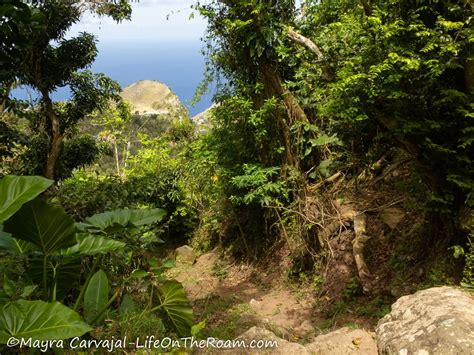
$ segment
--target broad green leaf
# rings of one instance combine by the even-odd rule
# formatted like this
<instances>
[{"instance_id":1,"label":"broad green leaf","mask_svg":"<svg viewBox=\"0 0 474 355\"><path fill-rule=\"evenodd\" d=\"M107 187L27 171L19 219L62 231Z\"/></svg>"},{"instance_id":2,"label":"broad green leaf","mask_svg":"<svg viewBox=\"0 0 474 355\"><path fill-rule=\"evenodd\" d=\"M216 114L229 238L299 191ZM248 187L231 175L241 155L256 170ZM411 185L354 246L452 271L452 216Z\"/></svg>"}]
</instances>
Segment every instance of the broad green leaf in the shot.
<instances>
[{"instance_id":1,"label":"broad green leaf","mask_svg":"<svg viewBox=\"0 0 474 355\"><path fill-rule=\"evenodd\" d=\"M79 231L86 232L92 228L94 226L90 226L92 225L86 223L78 222L77 224L76 222L76 227ZM96 231L99 232L101 231L97 229Z\"/></svg>"},{"instance_id":2,"label":"broad green leaf","mask_svg":"<svg viewBox=\"0 0 474 355\"><path fill-rule=\"evenodd\" d=\"M173 259L168 259L161 265L163 266L151 267L151 269L157 276L161 276L166 270L172 268L176 266L176 261Z\"/></svg>"},{"instance_id":3,"label":"broad green leaf","mask_svg":"<svg viewBox=\"0 0 474 355\"><path fill-rule=\"evenodd\" d=\"M132 272L131 277L139 279L147 276L149 274L146 271L142 270L136 270Z\"/></svg>"},{"instance_id":4,"label":"broad green leaf","mask_svg":"<svg viewBox=\"0 0 474 355\"><path fill-rule=\"evenodd\" d=\"M192 336L197 337L200 333L205 327L206 325L206 321L204 320L192 326L191 330L191 334Z\"/></svg>"},{"instance_id":5,"label":"broad green leaf","mask_svg":"<svg viewBox=\"0 0 474 355\"><path fill-rule=\"evenodd\" d=\"M58 254L63 255L70 255L74 254L83 255L87 255L106 254L115 251L120 250L124 248L126 244L118 241L100 236L92 235L87 235L80 239L79 243L65 250L61 250Z\"/></svg>"},{"instance_id":6,"label":"broad green leaf","mask_svg":"<svg viewBox=\"0 0 474 355\"><path fill-rule=\"evenodd\" d=\"M4 230L12 234L14 238L24 240L32 243L38 246L44 255L49 255L55 251L72 246L76 243L75 235L76 231L75 225L73 219L64 212L61 208L49 205L41 199L37 199L23 205L21 209L11 218L4 223Z\"/></svg>"},{"instance_id":7,"label":"broad green leaf","mask_svg":"<svg viewBox=\"0 0 474 355\"><path fill-rule=\"evenodd\" d=\"M81 263L81 257L79 256L73 255L64 257L52 256L47 259L47 279L48 285L52 288L55 283L56 287L57 299L61 299L67 296L71 289L73 289L78 286L80 277ZM43 258L40 256L30 258L28 263L27 274L35 284L41 285L43 281Z\"/></svg>"},{"instance_id":8,"label":"broad green leaf","mask_svg":"<svg viewBox=\"0 0 474 355\"><path fill-rule=\"evenodd\" d=\"M329 168L330 168L333 162L333 160L331 159L326 159L321 162L317 168L317 169L324 177L328 177L330 176L330 172Z\"/></svg>"},{"instance_id":9,"label":"broad green leaf","mask_svg":"<svg viewBox=\"0 0 474 355\"><path fill-rule=\"evenodd\" d=\"M66 339L82 335L92 330L90 326L82 321L79 315L74 311L58 302L52 303L48 303L41 301L32 301L21 300L5 304L0 313L0 344L5 344L9 338L13 336L17 338L31 338L35 340L43 340Z\"/></svg>"},{"instance_id":10,"label":"broad green leaf","mask_svg":"<svg viewBox=\"0 0 474 355\"><path fill-rule=\"evenodd\" d=\"M12 297L16 292L16 286L14 282L7 277L7 275L4 275L3 290L7 296Z\"/></svg>"},{"instance_id":11,"label":"broad green leaf","mask_svg":"<svg viewBox=\"0 0 474 355\"><path fill-rule=\"evenodd\" d=\"M310 142L314 148L314 146L320 146L324 145L333 144L339 145L342 143L341 142L335 135L331 136L329 136L325 134L322 135L316 139L311 139Z\"/></svg>"},{"instance_id":12,"label":"broad green leaf","mask_svg":"<svg viewBox=\"0 0 474 355\"><path fill-rule=\"evenodd\" d=\"M94 320L98 314L107 303L109 294L109 286L107 276L103 270L99 270L94 274L90 280L84 295L84 312L85 320L90 323ZM96 321L101 322L105 316L105 313Z\"/></svg>"},{"instance_id":13,"label":"broad green leaf","mask_svg":"<svg viewBox=\"0 0 474 355\"><path fill-rule=\"evenodd\" d=\"M453 251L453 256L456 260L457 259L460 257L465 255L465 253L464 248L459 245L455 245L447 249Z\"/></svg>"},{"instance_id":14,"label":"broad green leaf","mask_svg":"<svg viewBox=\"0 0 474 355\"><path fill-rule=\"evenodd\" d=\"M1 238L5 236L10 236L11 238L11 234L4 232L3 229L4 228L3 224L0 224L0 241L1 239Z\"/></svg>"},{"instance_id":15,"label":"broad green leaf","mask_svg":"<svg viewBox=\"0 0 474 355\"><path fill-rule=\"evenodd\" d=\"M0 249L2 249L13 255L23 255L28 254L34 251L38 251L38 247L32 243L22 240L14 238L8 233L2 231L2 226L0 226Z\"/></svg>"},{"instance_id":16,"label":"broad green leaf","mask_svg":"<svg viewBox=\"0 0 474 355\"><path fill-rule=\"evenodd\" d=\"M20 209L22 205L34 199L52 185L53 181L37 176L6 176L0 180L0 223L2 223L8 219Z\"/></svg>"},{"instance_id":17,"label":"broad green leaf","mask_svg":"<svg viewBox=\"0 0 474 355\"><path fill-rule=\"evenodd\" d=\"M158 267L158 260L154 258L155 259L150 259L147 261L150 266L153 267Z\"/></svg>"},{"instance_id":18,"label":"broad green leaf","mask_svg":"<svg viewBox=\"0 0 474 355\"><path fill-rule=\"evenodd\" d=\"M163 267L166 268L172 268L176 267L176 261L173 259L168 259L163 263Z\"/></svg>"},{"instance_id":19,"label":"broad green leaf","mask_svg":"<svg viewBox=\"0 0 474 355\"><path fill-rule=\"evenodd\" d=\"M20 296L23 298L25 298L29 296L37 289L37 285L29 285L24 288Z\"/></svg>"},{"instance_id":20,"label":"broad green leaf","mask_svg":"<svg viewBox=\"0 0 474 355\"><path fill-rule=\"evenodd\" d=\"M120 228L130 228L142 226L160 221L162 220L166 213L163 209L139 209L137 210L119 210L111 211L95 215L86 219L84 223L80 227L90 230L98 229L106 232Z\"/></svg>"},{"instance_id":21,"label":"broad green leaf","mask_svg":"<svg viewBox=\"0 0 474 355\"><path fill-rule=\"evenodd\" d=\"M189 301L186 296L182 284L175 280L170 280L162 284L159 289L161 296L161 302L162 308L166 313L178 332L182 336L188 336L191 332L191 328L193 325L193 313Z\"/></svg>"},{"instance_id":22,"label":"broad green leaf","mask_svg":"<svg viewBox=\"0 0 474 355\"><path fill-rule=\"evenodd\" d=\"M119 309L120 315L122 315L122 316L128 313L133 313L137 308L137 306L130 295L129 294L125 294L123 298Z\"/></svg>"}]
</instances>

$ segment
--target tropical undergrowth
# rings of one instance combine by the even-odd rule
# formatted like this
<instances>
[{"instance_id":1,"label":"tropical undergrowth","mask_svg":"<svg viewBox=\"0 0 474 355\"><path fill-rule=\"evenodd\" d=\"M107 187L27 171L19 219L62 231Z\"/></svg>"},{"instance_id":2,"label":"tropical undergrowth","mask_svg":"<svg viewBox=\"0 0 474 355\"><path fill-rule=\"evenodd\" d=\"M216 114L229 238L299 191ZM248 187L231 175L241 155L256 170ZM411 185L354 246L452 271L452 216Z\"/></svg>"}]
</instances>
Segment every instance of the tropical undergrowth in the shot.
<instances>
[{"instance_id":1,"label":"tropical undergrowth","mask_svg":"<svg viewBox=\"0 0 474 355\"><path fill-rule=\"evenodd\" d=\"M332 302L333 315L342 313L354 299L369 298L368 307L357 307L360 314L382 314L393 297L435 284L459 283L472 288L473 228L473 112L472 5L465 1L387 1L307 0L298 10L293 0L253 0L223 1L213 0L193 7L209 22L204 49L208 59L205 84L217 80L214 108L206 115L206 127L196 127L186 118L170 117L170 121L134 115L118 95L118 84L104 76L86 71L98 52L93 38L86 34L69 41L63 33L79 19L80 11L71 4L48 2L30 7L14 0L1 14L13 20L4 22L6 65L0 72L1 140L1 187L6 189L42 181L31 197L16 202L13 210L1 200L2 246L8 256L0 266L6 270L2 296L4 315L0 320L0 341L22 330L9 328L5 317L21 317L17 305L45 315L52 307L61 307L82 335L94 327L96 336L134 334L144 317L162 333L177 335L191 332L192 319L180 284L165 279L163 273L173 262L157 258L163 241L171 245L188 242L201 252L221 245L235 256L254 261L269 260L285 249L292 265L285 273L290 279L313 280L319 296L326 294ZM359 235L355 219L364 217L368 239L357 251L375 275L372 279L363 276L349 257L350 278L342 279L336 271L344 253L336 253L341 244L349 251ZM38 102L28 103L10 98L10 90L19 83L40 91ZM67 226L58 241L33 237L61 219ZM50 93L66 84L72 88L72 99L64 103L51 101ZM127 8L112 6L95 11L126 19ZM39 197L52 181L14 176L40 174L55 180L54 187ZM394 215L404 214L403 222L384 221L387 208ZM172 320L176 309L185 312L183 324ZM72 285L63 286L63 271L74 276ZM63 53L77 53L72 62L63 60ZM154 219L134 219L149 213L157 213ZM31 59L43 65L32 73ZM26 232L22 229L31 228L34 219L35 233ZM172 293L178 297L175 301L166 302ZM90 242L103 241L104 249ZM393 275L391 282L382 276Z\"/></svg>"},{"instance_id":2,"label":"tropical undergrowth","mask_svg":"<svg viewBox=\"0 0 474 355\"><path fill-rule=\"evenodd\" d=\"M331 252L327 237L331 219L340 219L341 208L354 194L343 187L327 194L327 184L347 184L357 190L360 185L380 182L408 162L418 191L398 190L417 199L417 210L431 226L421 249L435 245L443 250L464 250L468 256L470 227L460 222L462 216L472 216L473 168L472 163L472 64L470 45L472 39L471 6L464 1L374 2L367 9L358 2L341 1L306 1L300 14L288 0L265 3L260 1L212 2L196 7L209 22L206 49L208 56L208 75L222 78L215 100L217 104L209 116L213 126L204 137L199 138L192 153L196 164L213 164L205 178L210 182L207 208L200 208L201 224L196 233L199 242L203 230L241 255L256 259L261 251L273 251L272 246L283 245L289 248L298 269L303 263L308 271L319 257L330 258ZM311 48L291 39L295 31L314 44ZM381 210L382 206L372 200L372 207L359 203L360 208ZM469 275L471 257L467 256L465 274ZM423 254L428 259L437 253L433 246L432 253ZM347 229L350 220L340 224L340 228Z\"/></svg>"}]
</instances>

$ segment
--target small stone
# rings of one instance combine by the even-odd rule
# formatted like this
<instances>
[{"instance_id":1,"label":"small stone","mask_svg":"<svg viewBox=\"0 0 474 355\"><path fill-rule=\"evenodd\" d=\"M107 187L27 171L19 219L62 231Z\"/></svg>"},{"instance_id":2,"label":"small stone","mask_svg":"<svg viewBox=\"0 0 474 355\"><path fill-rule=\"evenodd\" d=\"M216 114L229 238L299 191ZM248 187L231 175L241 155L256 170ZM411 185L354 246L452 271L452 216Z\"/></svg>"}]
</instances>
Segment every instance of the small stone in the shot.
<instances>
[{"instance_id":1,"label":"small stone","mask_svg":"<svg viewBox=\"0 0 474 355\"><path fill-rule=\"evenodd\" d=\"M175 250L176 254L176 262L179 263L183 264L192 265L195 263L196 259L196 255L193 249L186 245L181 247L180 247Z\"/></svg>"},{"instance_id":2,"label":"small stone","mask_svg":"<svg viewBox=\"0 0 474 355\"><path fill-rule=\"evenodd\" d=\"M256 309L258 307L259 303L257 300L253 299L251 299L249 303L249 306L250 304L251 308Z\"/></svg>"},{"instance_id":3,"label":"small stone","mask_svg":"<svg viewBox=\"0 0 474 355\"><path fill-rule=\"evenodd\" d=\"M304 346L297 343L292 343L277 336L272 332L263 328L257 327L252 327L247 331L237 338L249 341L256 340L273 340L277 342L277 347L275 348L259 349L258 354L272 354L285 355L290 354L309 355L311 354ZM247 354L250 352L241 352Z\"/></svg>"},{"instance_id":4,"label":"small stone","mask_svg":"<svg viewBox=\"0 0 474 355\"><path fill-rule=\"evenodd\" d=\"M378 353L376 343L371 333L361 329L355 329L353 330L347 327L345 327L326 334L320 335L314 339L314 341L306 346L311 354L338 355L344 354L345 355L377 355Z\"/></svg>"},{"instance_id":5,"label":"small stone","mask_svg":"<svg viewBox=\"0 0 474 355\"><path fill-rule=\"evenodd\" d=\"M405 212L399 209L395 208L385 208L381 213L381 218L384 223L388 225L391 229L395 229L399 223L403 220L405 216Z\"/></svg>"},{"instance_id":6,"label":"small stone","mask_svg":"<svg viewBox=\"0 0 474 355\"><path fill-rule=\"evenodd\" d=\"M299 336L305 336L314 332L314 327L310 321L306 320L301 324L301 325L294 329L294 333Z\"/></svg>"}]
</instances>

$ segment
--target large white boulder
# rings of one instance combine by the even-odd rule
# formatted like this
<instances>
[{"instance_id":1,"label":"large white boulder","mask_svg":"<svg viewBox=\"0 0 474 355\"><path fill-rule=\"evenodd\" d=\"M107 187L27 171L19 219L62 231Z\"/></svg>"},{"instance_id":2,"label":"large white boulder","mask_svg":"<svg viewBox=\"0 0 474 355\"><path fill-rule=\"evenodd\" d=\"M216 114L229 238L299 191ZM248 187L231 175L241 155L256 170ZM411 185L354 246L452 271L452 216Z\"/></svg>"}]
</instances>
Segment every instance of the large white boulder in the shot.
<instances>
[{"instance_id":1,"label":"large white boulder","mask_svg":"<svg viewBox=\"0 0 474 355\"><path fill-rule=\"evenodd\" d=\"M474 298L472 294L457 288L444 286L427 289L398 299L392 306L391 312L380 320L376 329L378 349L381 354L418 355L426 355L437 354L441 355L458 354L474 354Z\"/></svg>"}]
</instances>

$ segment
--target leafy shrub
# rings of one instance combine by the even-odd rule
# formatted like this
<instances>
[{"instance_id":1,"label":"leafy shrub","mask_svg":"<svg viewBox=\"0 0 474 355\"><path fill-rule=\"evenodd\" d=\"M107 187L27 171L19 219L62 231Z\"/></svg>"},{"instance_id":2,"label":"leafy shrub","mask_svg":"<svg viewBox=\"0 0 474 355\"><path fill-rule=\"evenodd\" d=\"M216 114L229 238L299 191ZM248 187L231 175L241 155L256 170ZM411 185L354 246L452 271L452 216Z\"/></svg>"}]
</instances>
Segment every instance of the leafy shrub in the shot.
<instances>
[{"instance_id":1,"label":"leafy shrub","mask_svg":"<svg viewBox=\"0 0 474 355\"><path fill-rule=\"evenodd\" d=\"M417 167L433 194L426 204L432 211L444 214L455 214L474 187L472 176L474 169L470 156L472 152L472 125L473 109L463 71L467 69L469 53L469 39L472 35L471 12L463 1L431 2L388 1L374 4L370 16L364 14L361 7L344 1L330 2L308 6L308 12L301 26L321 47L326 59L319 65L300 64L292 84L303 98L307 99L310 106L317 107L321 127L328 135L337 134L346 148L345 161L350 164L356 162L366 162L367 154L379 156L390 146L399 145L409 152L418 162ZM312 88L318 88L312 93Z\"/></svg>"},{"instance_id":2,"label":"leafy shrub","mask_svg":"<svg viewBox=\"0 0 474 355\"><path fill-rule=\"evenodd\" d=\"M92 326L103 323L105 313L126 287L130 280L150 275L154 282L149 282L149 287L156 290L150 293L144 312L150 314L159 312L180 335L190 334L192 323L192 312L181 284L173 280L168 280L162 276L163 269L171 265L159 266L156 260L150 263L150 273L138 270L128 276L124 275L117 279L112 290L105 271L97 268L100 264L101 257L114 255L122 260L127 251L127 244L109 237L124 230L139 234L140 227L161 221L166 212L160 209L148 210L121 210L103 213L87 218L81 223L77 223L60 208L51 205L37 196L51 185L52 181L37 177L26 177L8 176L0 180L0 190L2 198L0 202L0 248L14 255L23 254L27 272L21 275L30 282L27 286L10 281L5 274L0 301L2 312L0 318L0 344L5 344L10 336L20 337L27 336L41 340L64 339L82 335L92 330ZM24 299L33 295L39 283L39 294L44 301ZM94 256L95 262L90 266L88 256ZM82 310L86 323L82 320L78 310Z\"/></svg>"},{"instance_id":3,"label":"leafy shrub","mask_svg":"<svg viewBox=\"0 0 474 355\"><path fill-rule=\"evenodd\" d=\"M470 239L469 242L467 253L465 255L465 266L464 268L462 284L467 287L471 289L474 289L474 241Z\"/></svg>"}]
</instances>

